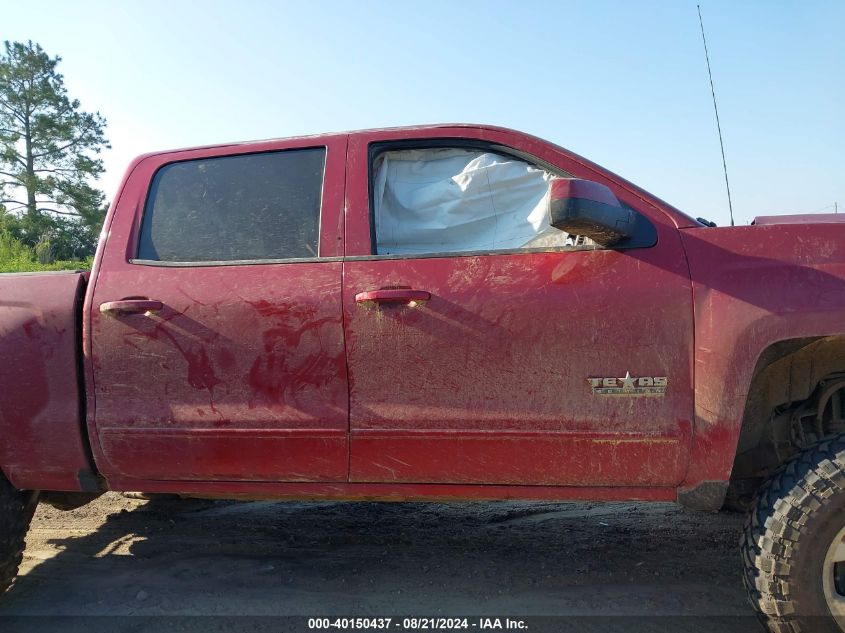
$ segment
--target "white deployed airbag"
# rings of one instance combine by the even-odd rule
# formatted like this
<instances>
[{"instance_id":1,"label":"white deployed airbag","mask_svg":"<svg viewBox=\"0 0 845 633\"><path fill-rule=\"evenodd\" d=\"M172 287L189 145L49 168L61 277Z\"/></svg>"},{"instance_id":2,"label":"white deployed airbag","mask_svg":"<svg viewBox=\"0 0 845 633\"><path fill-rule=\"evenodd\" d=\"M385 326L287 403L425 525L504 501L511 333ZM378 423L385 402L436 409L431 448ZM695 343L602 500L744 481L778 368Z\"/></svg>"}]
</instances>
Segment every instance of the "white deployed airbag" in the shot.
<instances>
[{"instance_id":1,"label":"white deployed airbag","mask_svg":"<svg viewBox=\"0 0 845 633\"><path fill-rule=\"evenodd\" d=\"M384 152L376 160L373 192L377 250L377 254L412 254L510 249L525 247L565 246L567 234L549 226L549 193L552 174L518 159L489 152L461 149L421 149Z\"/></svg>"}]
</instances>

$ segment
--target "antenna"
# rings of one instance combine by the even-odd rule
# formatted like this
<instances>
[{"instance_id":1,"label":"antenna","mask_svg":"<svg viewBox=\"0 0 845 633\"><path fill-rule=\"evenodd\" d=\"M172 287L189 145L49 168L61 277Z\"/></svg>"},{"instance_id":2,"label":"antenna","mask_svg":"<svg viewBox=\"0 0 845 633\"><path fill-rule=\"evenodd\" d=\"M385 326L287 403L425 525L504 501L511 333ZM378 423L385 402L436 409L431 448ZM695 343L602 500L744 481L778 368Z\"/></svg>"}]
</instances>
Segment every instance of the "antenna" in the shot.
<instances>
[{"instance_id":1,"label":"antenna","mask_svg":"<svg viewBox=\"0 0 845 633\"><path fill-rule=\"evenodd\" d=\"M722 136L716 99L709 59L704 30L702 17L701 16L700 5L697 5L706 60L711 89L719 139L727 192L731 226L735 225L734 221L728 175L725 158L724 146Z\"/></svg>"}]
</instances>

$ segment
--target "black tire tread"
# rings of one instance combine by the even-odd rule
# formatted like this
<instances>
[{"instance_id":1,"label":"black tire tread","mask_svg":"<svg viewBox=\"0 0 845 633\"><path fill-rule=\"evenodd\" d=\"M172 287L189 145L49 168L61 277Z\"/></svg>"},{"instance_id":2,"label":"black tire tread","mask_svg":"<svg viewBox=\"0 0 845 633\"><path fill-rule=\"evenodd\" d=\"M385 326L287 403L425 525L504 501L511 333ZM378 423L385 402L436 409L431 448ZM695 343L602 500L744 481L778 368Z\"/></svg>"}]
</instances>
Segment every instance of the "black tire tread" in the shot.
<instances>
[{"instance_id":1,"label":"black tire tread","mask_svg":"<svg viewBox=\"0 0 845 633\"><path fill-rule=\"evenodd\" d=\"M761 488L748 515L740 544L744 570L743 578L751 603L760 618L772 633L807 633L806 627L802 627L801 618L796 612L791 590L792 578L790 563L796 545L800 539L812 538L808 524L815 511L832 501L831 496L845 490L845 434L835 438L825 440L807 448L780 467Z\"/></svg>"},{"instance_id":2,"label":"black tire tread","mask_svg":"<svg viewBox=\"0 0 845 633\"><path fill-rule=\"evenodd\" d=\"M25 545L25 537L34 509L35 504L31 493L22 492L13 487L1 472L0 475L0 594L10 587L15 578L22 559Z\"/></svg>"}]
</instances>

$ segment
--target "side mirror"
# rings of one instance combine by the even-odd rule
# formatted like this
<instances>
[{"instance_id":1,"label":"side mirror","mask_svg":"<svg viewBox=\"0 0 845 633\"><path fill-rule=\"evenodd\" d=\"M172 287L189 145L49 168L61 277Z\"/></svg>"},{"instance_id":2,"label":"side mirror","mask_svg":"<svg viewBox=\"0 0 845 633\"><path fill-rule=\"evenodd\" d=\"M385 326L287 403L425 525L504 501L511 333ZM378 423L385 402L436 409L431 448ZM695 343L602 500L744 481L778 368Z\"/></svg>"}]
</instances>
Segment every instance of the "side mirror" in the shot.
<instances>
[{"instance_id":1,"label":"side mirror","mask_svg":"<svg viewBox=\"0 0 845 633\"><path fill-rule=\"evenodd\" d=\"M589 180L556 178L551 181L550 200L550 225L568 233L585 236L602 246L611 246L634 236L634 229L636 218L634 211L623 206L607 186Z\"/></svg>"}]
</instances>

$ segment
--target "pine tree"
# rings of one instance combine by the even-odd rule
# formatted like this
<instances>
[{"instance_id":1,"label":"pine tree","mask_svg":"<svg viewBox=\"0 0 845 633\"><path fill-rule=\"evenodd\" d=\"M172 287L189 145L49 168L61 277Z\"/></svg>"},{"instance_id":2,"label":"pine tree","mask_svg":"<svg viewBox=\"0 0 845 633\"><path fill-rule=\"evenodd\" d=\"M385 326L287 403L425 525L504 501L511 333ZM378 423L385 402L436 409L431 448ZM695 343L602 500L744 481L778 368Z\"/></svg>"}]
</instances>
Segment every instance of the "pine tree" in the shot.
<instances>
[{"instance_id":1,"label":"pine tree","mask_svg":"<svg viewBox=\"0 0 845 633\"><path fill-rule=\"evenodd\" d=\"M12 214L17 218L13 231L26 244L39 247L50 258L85 257L95 243L105 212L104 193L88 184L104 171L99 154L109 146L104 136L106 121L99 113L81 111L79 101L68 97L63 78L56 70L60 57L50 58L38 44L5 41L5 54L0 54L0 208L5 207L6 219Z\"/></svg>"}]
</instances>

